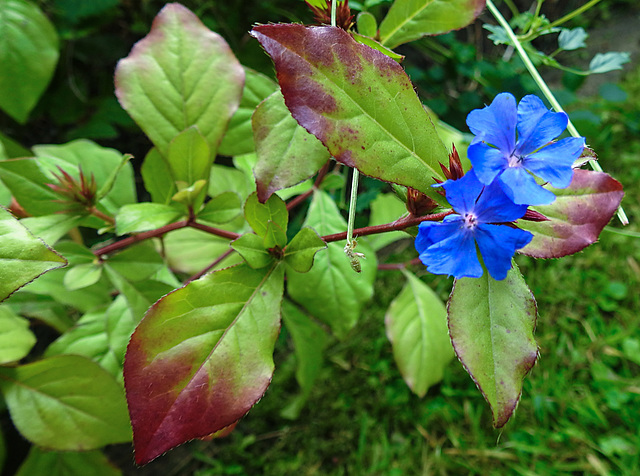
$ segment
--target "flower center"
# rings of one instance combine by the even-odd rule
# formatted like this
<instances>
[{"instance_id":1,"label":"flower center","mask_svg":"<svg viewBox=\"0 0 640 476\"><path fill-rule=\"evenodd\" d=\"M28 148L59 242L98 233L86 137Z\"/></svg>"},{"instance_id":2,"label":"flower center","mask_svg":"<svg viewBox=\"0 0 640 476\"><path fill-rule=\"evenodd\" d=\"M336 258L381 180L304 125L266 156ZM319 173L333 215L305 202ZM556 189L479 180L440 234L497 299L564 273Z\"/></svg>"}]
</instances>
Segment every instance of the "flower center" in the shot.
<instances>
[{"instance_id":1,"label":"flower center","mask_svg":"<svg viewBox=\"0 0 640 476\"><path fill-rule=\"evenodd\" d=\"M508 166L511 167L516 167L521 166L522 163L524 159L524 157L515 155L513 152L509 157L508 160Z\"/></svg>"},{"instance_id":2,"label":"flower center","mask_svg":"<svg viewBox=\"0 0 640 476\"><path fill-rule=\"evenodd\" d=\"M474 229L477 225L477 220L476 216L471 213L465 213L464 218L464 224L465 228L470 229Z\"/></svg>"}]
</instances>

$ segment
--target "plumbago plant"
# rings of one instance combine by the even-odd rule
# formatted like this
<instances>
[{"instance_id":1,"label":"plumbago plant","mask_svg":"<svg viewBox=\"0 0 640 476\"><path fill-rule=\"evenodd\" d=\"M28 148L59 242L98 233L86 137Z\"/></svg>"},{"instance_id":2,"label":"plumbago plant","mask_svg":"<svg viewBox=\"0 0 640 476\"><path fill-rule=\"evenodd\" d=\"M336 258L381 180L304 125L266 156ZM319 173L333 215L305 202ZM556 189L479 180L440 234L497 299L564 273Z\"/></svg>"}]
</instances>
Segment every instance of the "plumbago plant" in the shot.
<instances>
[{"instance_id":1,"label":"plumbago plant","mask_svg":"<svg viewBox=\"0 0 640 476\"><path fill-rule=\"evenodd\" d=\"M446 307L429 287L401 265L407 284L390 306L384 323L400 371L413 392L423 397L455 354L489 403L495 428L505 425L515 410L526 377L539 353L534 334L538 308L513 259L515 252L538 258L560 258L592 245L618 208L623 195L621 184L605 173L578 168L596 156L581 137L559 138L569 124L566 113L549 110L538 96L516 97L502 92L487 107L471 111L466 121L474 137L462 158L439 139L452 133L424 108L392 48L421 37L461 28L475 19L486 5L483 0L396 0L379 26L371 14L360 15L356 30L347 2L332 5L316 0L309 2L320 25L284 24L257 25L251 33L273 60L278 82L240 65L223 39L183 6L169 3L157 16L150 31L116 67L116 97L154 145L140 166L143 184L152 201L137 202L130 156L85 140L33 147L32 155L0 161L0 177L13 202L2 211L0 295L8 300L0 308L0 387L15 427L35 445L22 470L26 475L60 458L70 465L102 464L100 452L64 453L69 450L92 450L133 438L137 463L144 464L186 440L226 435L264 394L274 373L273 351L282 323L292 337L299 363L300 397L287 410L297 415L314 382L329 334L346 339L371 295L378 265L375 252L396 239L414 236L419 258L429 272L456 278ZM394 185L396 193L381 194L373 203L370 226L353 230L353 213L347 224L331 196L341 167ZM36 341L28 320L44 323L60 334L41 355L29 354ZM39 14L30 3L9 1L17 19ZM14 102L0 105L19 120L25 119L31 107ZM303 202L310 203L305 216L294 222ZM234 158L225 164L213 162L218 155Z\"/></svg>"}]
</instances>

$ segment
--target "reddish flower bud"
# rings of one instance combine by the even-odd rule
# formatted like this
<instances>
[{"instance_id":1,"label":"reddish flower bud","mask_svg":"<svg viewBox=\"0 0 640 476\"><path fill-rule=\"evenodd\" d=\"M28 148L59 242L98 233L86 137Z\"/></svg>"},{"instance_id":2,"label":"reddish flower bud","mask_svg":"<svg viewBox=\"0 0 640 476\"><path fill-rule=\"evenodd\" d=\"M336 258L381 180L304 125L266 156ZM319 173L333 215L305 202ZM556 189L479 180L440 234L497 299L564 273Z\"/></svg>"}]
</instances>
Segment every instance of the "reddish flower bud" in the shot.
<instances>
[{"instance_id":1,"label":"reddish flower bud","mask_svg":"<svg viewBox=\"0 0 640 476\"><path fill-rule=\"evenodd\" d=\"M423 193L408 186L407 193L407 199L406 206L408 211L415 216L423 216L432 212L439 205L435 201Z\"/></svg>"},{"instance_id":2,"label":"reddish flower bud","mask_svg":"<svg viewBox=\"0 0 640 476\"><path fill-rule=\"evenodd\" d=\"M45 184L51 189L65 198L59 202L71 204L73 208L79 206L85 209L91 208L95 205L97 192L97 185L93 173L88 179L84 174L81 167L79 169L79 182L59 166L57 167L61 175L53 174L58 182L57 184Z\"/></svg>"},{"instance_id":3,"label":"reddish flower bud","mask_svg":"<svg viewBox=\"0 0 640 476\"><path fill-rule=\"evenodd\" d=\"M529 208L525 211L525 215L520 219L536 222L549 221L550 219L541 213L536 211Z\"/></svg>"},{"instance_id":4,"label":"reddish flower bud","mask_svg":"<svg viewBox=\"0 0 640 476\"><path fill-rule=\"evenodd\" d=\"M448 168L440 162L440 166L446 178L452 180L456 180L462 177L464 174L459 155L456 148L454 144L452 144L452 151L449 156L449 168Z\"/></svg>"},{"instance_id":5,"label":"reddish flower bud","mask_svg":"<svg viewBox=\"0 0 640 476\"><path fill-rule=\"evenodd\" d=\"M314 15L314 19L320 24L331 25L331 18L332 0L316 0L314 1L305 1L313 13ZM348 0L344 0L337 3L336 14L336 26L345 30L349 30L353 25L354 14L353 16L348 5Z\"/></svg>"}]
</instances>

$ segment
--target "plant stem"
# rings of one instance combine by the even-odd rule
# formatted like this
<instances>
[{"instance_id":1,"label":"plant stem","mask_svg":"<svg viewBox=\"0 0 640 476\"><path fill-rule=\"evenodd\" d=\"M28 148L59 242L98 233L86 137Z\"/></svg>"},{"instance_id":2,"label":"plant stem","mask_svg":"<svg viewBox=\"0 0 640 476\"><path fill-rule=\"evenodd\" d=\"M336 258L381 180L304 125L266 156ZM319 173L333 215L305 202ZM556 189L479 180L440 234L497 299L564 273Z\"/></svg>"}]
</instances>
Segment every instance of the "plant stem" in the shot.
<instances>
[{"instance_id":1,"label":"plant stem","mask_svg":"<svg viewBox=\"0 0 640 476\"><path fill-rule=\"evenodd\" d=\"M216 266L230 255L236 250L231 248L226 251L205 268L199 272L187 279L183 284L187 284L190 282L200 278Z\"/></svg>"},{"instance_id":2,"label":"plant stem","mask_svg":"<svg viewBox=\"0 0 640 476\"><path fill-rule=\"evenodd\" d=\"M491 13L505 30L528 71L542 92L554 109L558 112L565 112L557 100L531 61L517 37L506 20L495 6L491 0L486 0L486 5ZM617 213L619 219L623 225L629 224L628 219L622 207L619 207ZM582 137L569 119L567 129L573 137ZM594 171L602 172L602 168L597 161L588 161Z\"/></svg>"},{"instance_id":3,"label":"plant stem","mask_svg":"<svg viewBox=\"0 0 640 476\"><path fill-rule=\"evenodd\" d=\"M94 216L102 220L106 223L110 225L115 225L115 219L105 214L99 210L94 206L90 208L87 211Z\"/></svg>"},{"instance_id":4,"label":"plant stem","mask_svg":"<svg viewBox=\"0 0 640 476\"><path fill-rule=\"evenodd\" d=\"M195 222L188 222L187 226L204 231L211 234L232 240L239 238L241 234L213 227L199 223Z\"/></svg>"},{"instance_id":5,"label":"plant stem","mask_svg":"<svg viewBox=\"0 0 640 476\"><path fill-rule=\"evenodd\" d=\"M189 222L186 220L175 222L164 226L157 229L144 232L128 237L106 246L96 249L98 250L93 251L94 255L100 259L105 255L121 250L136 243L149 239L161 236L168 232L189 226Z\"/></svg>"},{"instance_id":6,"label":"plant stem","mask_svg":"<svg viewBox=\"0 0 640 476\"><path fill-rule=\"evenodd\" d=\"M421 216L417 216L411 215L407 217L399 219L391 223L365 227L353 230L351 231L358 236L363 236L401 230L419 225L421 222L428 221L438 221L455 212L451 210L443 213ZM346 232L339 233L323 236L320 238L327 243L348 239L348 233Z\"/></svg>"},{"instance_id":7,"label":"plant stem","mask_svg":"<svg viewBox=\"0 0 640 476\"><path fill-rule=\"evenodd\" d=\"M351 245L353 241L354 226L357 196L359 181L359 173L358 169L354 168L353 171L351 189L349 208L348 220L347 229L347 233L346 237L348 245Z\"/></svg>"},{"instance_id":8,"label":"plant stem","mask_svg":"<svg viewBox=\"0 0 640 476\"><path fill-rule=\"evenodd\" d=\"M564 23L594 6L602 0L591 0L585 4L561 18L551 23L548 28L553 28L558 26Z\"/></svg>"}]
</instances>

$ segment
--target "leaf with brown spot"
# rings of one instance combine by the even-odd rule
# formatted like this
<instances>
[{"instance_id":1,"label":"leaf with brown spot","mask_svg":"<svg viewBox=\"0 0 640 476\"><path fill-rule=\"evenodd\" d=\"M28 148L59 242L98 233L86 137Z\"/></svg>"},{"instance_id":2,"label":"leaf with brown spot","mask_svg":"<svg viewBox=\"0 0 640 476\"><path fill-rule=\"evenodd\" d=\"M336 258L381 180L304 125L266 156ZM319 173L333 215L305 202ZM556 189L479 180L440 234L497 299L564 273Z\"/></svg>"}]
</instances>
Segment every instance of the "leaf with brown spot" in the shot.
<instances>
[{"instance_id":1,"label":"leaf with brown spot","mask_svg":"<svg viewBox=\"0 0 640 476\"><path fill-rule=\"evenodd\" d=\"M306 129L317 137L337 160L375 178L412 187L433 197L442 203L443 199L430 187L434 183L432 176L444 180L438 162L447 160L448 152L438 137L433 123L419 100L407 75L398 63L382 53L355 41L347 32L335 27L307 27L296 24L258 25L252 32L275 62L278 80L287 106L296 120Z\"/></svg>"}]
</instances>

